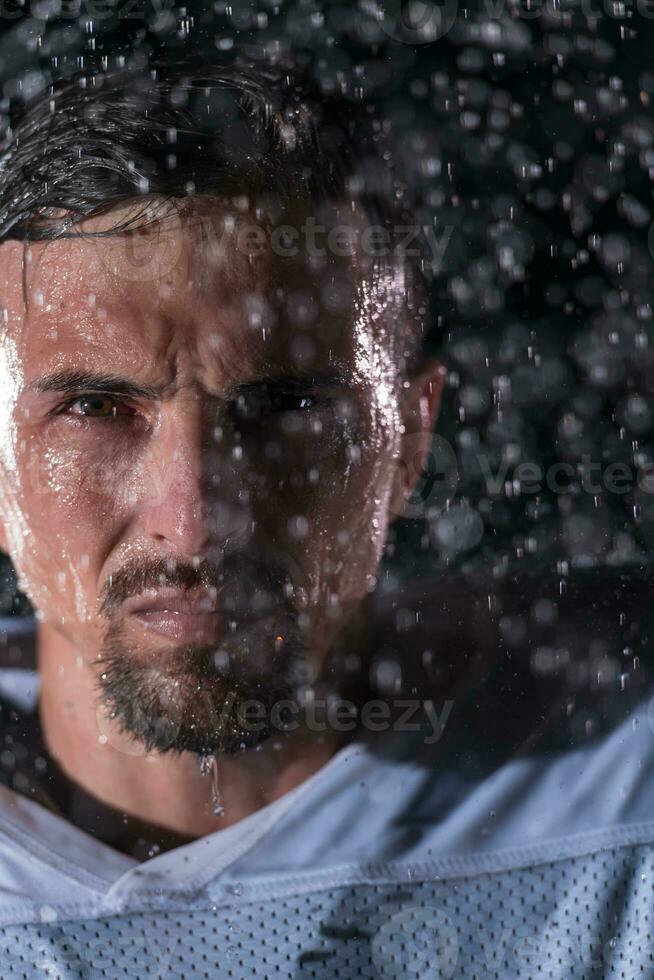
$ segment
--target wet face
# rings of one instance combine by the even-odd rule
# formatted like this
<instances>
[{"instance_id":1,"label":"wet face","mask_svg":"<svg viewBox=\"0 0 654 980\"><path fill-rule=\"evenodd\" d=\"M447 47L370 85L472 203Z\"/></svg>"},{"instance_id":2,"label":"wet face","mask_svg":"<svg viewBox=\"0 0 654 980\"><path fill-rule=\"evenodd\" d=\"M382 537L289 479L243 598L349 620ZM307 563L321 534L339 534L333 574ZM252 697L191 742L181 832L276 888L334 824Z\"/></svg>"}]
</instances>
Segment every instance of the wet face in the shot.
<instances>
[{"instance_id":1,"label":"wet face","mask_svg":"<svg viewBox=\"0 0 654 980\"><path fill-rule=\"evenodd\" d=\"M152 749L230 752L265 736L267 727L258 723L255 737L239 723L238 704L253 699L268 707L316 679L337 634L369 590L399 498L410 489L400 459L403 424L426 427L435 414L440 384L434 367L407 387L397 370L400 355L394 294L402 294L401 282L365 288L348 257L284 259L225 233L225 208L216 204L184 216L174 212L144 234L1 246L0 287L1 328L0 492L4 545L40 618L58 630L79 653L118 722ZM84 224L84 231L100 231L115 224L116 214Z\"/></svg>"}]
</instances>

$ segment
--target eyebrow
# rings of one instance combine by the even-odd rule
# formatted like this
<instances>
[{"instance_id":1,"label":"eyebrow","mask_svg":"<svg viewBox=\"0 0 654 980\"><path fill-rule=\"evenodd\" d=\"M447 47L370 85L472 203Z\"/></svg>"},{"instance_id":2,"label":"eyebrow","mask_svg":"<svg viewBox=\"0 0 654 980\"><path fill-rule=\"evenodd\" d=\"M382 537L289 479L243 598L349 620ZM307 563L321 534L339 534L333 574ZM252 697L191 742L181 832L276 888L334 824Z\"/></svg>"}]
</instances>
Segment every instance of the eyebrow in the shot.
<instances>
[{"instance_id":1,"label":"eyebrow","mask_svg":"<svg viewBox=\"0 0 654 980\"><path fill-rule=\"evenodd\" d=\"M149 385L138 383L116 375L75 370L61 370L45 376L28 386L33 390L44 393L53 392L71 395L92 391L150 400L160 397L162 389ZM288 371L263 375L252 380L231 386L227 397L236 397L264 386L297 388L306 387L323 388L333 386L350 386L353 380L352 370L344 361L332 361L328 367L317 371L306 371L295 369Z\"/></svg>"},{"instance_id":2,"label":"eyebrow","mask_svg":"<svg viewBox=\"0 0 654 980\"><path fill-rule=\"evenodd\" d=\"M143 385L115 375L73 370L61 370L45 376L30 385L31 389L41 392L54 392L68 394L77 394L91 390L137 398L155 399L160 393L157 389L149 385Z\"/></svg>"}]
</instances>

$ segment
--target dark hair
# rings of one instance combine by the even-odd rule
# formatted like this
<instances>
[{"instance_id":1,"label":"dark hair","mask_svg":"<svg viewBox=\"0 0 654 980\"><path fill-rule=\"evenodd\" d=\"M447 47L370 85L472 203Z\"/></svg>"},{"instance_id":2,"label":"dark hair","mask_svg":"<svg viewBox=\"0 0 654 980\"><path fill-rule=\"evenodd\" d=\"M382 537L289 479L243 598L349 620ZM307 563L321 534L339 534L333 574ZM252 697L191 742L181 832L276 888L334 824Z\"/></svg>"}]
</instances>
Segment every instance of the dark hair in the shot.
<instances>
[{"instance_id":1,"label":"dark hair","mask_svg":"<svg viewBox=\"0 0 654 980\"><path fill-rule=\"evenodd\" d=\"M227 65L161 64L148 70L81 73L70 81L56 84L26 107L0 147L0 242L10 239L30 241L69 237L79 220L101 214L143 196L161 195L169 199L201 194L255 193L272 190L283 205L301 200L315 203L357 199L371 223L384 227L395 262L398 227L416 223L410 214L409 193L393 167L393 153L383 125L366 108L322 93L307 77L285 68L238 63ZM413 321L410 333L422 337L428 296L422 277L420 257L402 258L408 273L407 308ZM134 227L132 216L111 231Z\"/></svg>"}]
</instances>

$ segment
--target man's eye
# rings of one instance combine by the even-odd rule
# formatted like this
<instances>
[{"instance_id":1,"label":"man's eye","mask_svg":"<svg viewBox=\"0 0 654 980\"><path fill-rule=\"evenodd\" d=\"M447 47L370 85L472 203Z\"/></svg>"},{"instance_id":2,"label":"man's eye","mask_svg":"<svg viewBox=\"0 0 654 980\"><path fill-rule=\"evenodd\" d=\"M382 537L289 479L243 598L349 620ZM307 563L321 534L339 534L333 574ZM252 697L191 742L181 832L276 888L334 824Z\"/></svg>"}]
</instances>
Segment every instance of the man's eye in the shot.
<instances>
[{"instance_id":1,"label":"man's eye","mask_svg":"<svg viewBox=\"0 0 654 980\"><path fill-rule=\"evenodd\" d=\"M270 401L272 411L298 411L310 409L316 405L317 397L309 395L285 394L280 394L272 397Z\"/></svg>"},{"instance_id":2,"label":"man's eye","mask_svg":"<svg viewBox=\"0 0 654 980\"><path fill-rule=\"evenodd\" d=\"M63 414L70 414L99 419L110 419L122 415L133 414L129 408L111 396L100 394L83 395L65 404L61 410Z\"/></svg>"},{"instance_id":3,"label":"man's eye","mask_svg":"<svg viewBox=\"0 0 654 980\"><path fill-rule=\"evenodd\" d=\"M237 419L242 420L255 420L264 416L287 412L307 411L316 406L319 400L317 396L311 394L269 390L261 392L242 394L234 401L234 412Z\"/></svg>"}]
</instances>

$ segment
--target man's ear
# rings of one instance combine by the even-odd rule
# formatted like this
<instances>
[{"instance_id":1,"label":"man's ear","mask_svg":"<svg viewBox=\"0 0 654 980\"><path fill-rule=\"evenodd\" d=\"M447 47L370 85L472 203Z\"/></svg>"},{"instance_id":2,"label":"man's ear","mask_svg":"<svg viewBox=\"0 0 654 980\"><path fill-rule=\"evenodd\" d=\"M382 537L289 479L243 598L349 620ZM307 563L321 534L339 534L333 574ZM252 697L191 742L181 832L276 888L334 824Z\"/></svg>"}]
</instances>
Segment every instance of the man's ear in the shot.
<instances>
[{"instance_id":1,"label":"man's ear","mask_svg":"<svg viewBox=\"0 0 654 980\"><path fill-rule=\"evenodd\" d=\"M436 358L429 358L421 364L420 368L408 378L408 386L404 388L401 409L404 429L399 456L396 460L393 490L390 505L391 520L402 515L415 486L426 466L441 402L447 370Z\"/></svg>"}]
</instances>

